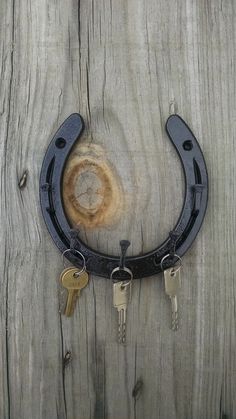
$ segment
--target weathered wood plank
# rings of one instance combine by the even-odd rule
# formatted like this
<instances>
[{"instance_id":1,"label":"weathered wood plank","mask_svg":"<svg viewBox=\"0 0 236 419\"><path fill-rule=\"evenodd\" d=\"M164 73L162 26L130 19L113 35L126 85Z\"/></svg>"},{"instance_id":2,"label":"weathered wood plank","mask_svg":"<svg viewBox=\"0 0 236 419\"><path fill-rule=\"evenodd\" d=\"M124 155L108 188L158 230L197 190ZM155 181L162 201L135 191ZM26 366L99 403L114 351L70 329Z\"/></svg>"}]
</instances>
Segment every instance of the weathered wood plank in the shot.
<instances>
[{"instance_id":1,"label":"weathered wood plank","mask_svg":"<svg viewBox=\"0 0 236 419\"><path fill-rule=\"evenodd\" d=\"M149 417L166 419L236 417L235 389L236 385L234 258L234 240L236 231L235 200L235 67L235 5L233 1L129 0L95 2L71 0L24 2L20 0L1 1L0 49L1 53L0 103L1 123L0 161L2 177L1 188L2 244L1 248L0 363L0 418L116 419ZM83 141L89 156L94 146L99 147L122 189L122 211L104 225L82 230L82 237L94 248L114 254L119 253L119 239L128 238L131 242L130 255L146 251L161 243L173 226L181 210L184 188L180 163L164 131L164 124L169 114L176 111L189 123L203 148L209 170L211 190L208 211L204 226L196 242L184 259L183 283L180 295L181 327L177 334L169 330L170 309L160 278L135 281L132 301L128 309L127 345L124 349L116 343L116 314L111 306L112 292L110 281L93 277L82 295L72 320L59 315L59 295L57 279L62 268L61 258L50 239L40 213L38 194L38 177L43 156L51 136L62 121L71 113L79 110L87 123ZM20 190L17 183L26 169L28 173L26 185ZM69 350L72 355L71 362L63 368L63 358ZM136 382L142 383L136 398L131 395ZM91 204L88 192L86 205Z\"/></svg>"}]
</instances>

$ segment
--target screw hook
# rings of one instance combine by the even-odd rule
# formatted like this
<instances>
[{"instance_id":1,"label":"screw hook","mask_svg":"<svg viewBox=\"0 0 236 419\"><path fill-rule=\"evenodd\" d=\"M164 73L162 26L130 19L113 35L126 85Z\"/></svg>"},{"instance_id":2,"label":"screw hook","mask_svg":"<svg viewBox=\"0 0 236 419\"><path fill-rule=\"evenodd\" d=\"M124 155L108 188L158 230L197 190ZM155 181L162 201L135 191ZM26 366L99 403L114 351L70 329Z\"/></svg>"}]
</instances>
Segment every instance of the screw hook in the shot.
<instances>
[{"instance_id":1,"label":"screw hook","mask_svg":"<svg viewBox=\"0 0 236 419\"><path fill-rule=\"evenodd\" d=\"M119 267L122 271L124 269L125 265L126 254L127 250L130 245L130 242L127 240L122 240L120 241L121 253L119 265Z\"/></svg>"}]
</instances>

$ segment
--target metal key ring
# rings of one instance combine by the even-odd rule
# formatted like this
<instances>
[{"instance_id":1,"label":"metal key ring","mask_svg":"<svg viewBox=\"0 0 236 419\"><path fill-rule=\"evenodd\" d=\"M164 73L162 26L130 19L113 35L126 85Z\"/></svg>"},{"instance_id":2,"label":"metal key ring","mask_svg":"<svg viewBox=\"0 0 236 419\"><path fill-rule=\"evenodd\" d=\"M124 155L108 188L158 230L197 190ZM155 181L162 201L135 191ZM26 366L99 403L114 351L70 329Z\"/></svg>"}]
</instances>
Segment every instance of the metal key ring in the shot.
<instances>
[{"instance_id":1,"label":"metal key ring","mask_svg":"<svg viewBox=\"0 0 236 419\"><path fill-rule=\"evenodd\" d=\"M73 253L74 252L79 255L80 255L83 261L83 266L81 270L75 273L75 276L80 276L86 269L86 263L84 255L79 251L76 249L66 249L62 254L62 259L64 268L66 268L65 261L65 254L69 252Z\"/></svg>"},{"instance_id":2,"label":"metal key ring","mask_svg":"<svg viewBox=\"0 0 236 419\"><path fill-rule=\"evenodd\" d=\"M176 254L174 254L174 257L178 258L179 264L180 265L175 268L175 264L173 267L174 270L173 273L176 273L181 269L182 265L182 260L180 256ZM170 257L170 254L168 254L166 255L162 258L160 265L161 265L162 272L164 270L163 267L163 263L166 259Z\"/></svg>"},{"instance_id":3,"label":"metal key ring","mask_svg":"<svg viewBox=\"0 0 236 419\"><path fill-rule=\"evenodd\" d=\"M131 284L131 283L133 279L133 275L132 271L128 268L124 266L125 267L121 268L119 266L115 268L114 268L111 273L110 275L110 279L113 279L113 275L115 272L122 271L127 272L130 276L130 280L128 281L126 281L118 280L125 283L121 284L124 286L122 287L125 287Z\"/></svg>"}]
</instances>

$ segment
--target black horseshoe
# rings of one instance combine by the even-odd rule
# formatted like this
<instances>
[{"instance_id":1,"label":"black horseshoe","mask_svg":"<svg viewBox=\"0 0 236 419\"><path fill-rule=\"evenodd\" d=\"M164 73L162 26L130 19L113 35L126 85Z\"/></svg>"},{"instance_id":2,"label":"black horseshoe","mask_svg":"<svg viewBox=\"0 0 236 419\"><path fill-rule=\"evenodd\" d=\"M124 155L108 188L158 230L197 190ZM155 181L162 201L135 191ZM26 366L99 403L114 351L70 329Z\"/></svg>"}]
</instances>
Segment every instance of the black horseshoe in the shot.
<instances>
[{"instance_id":1,"label":"black horseshoe","mask_svg":"<svg viewBox=\"0 0 236 419\"><path fill-rule=\"evenodd\" d=\"M178 260L175 254L182 257L190 247L197 235L202 224L207 207L208 195L208 176L204 158L198 142L185 122L177 115L171 115L168 119L166 125L166 131L177 151L181 161L185 177L185 195L183 207L177 223L167 239L157 248L143 255L129 257L125 258L125 266L131 270L135 279L154 275L162 271L161 261L164 256L170 254L165 263L165 267L173 266ZM49 232L59 250L63 252L71 246L71 226L64 212L61 189L64 167L72 147L79 138L84 128L83 118L78 114L73 114L66 119L53 138L47 150L42 166L40 178L40 199L43 216ZM81 241L78 232L74 238L74 248L80 251L85 257L87 271L96 275L109 278L113 269L119 266L120 257L111 256L100 253L90 248ZM81 260L72 250L66 257L76 266L81 267ZM121 269L119 278L123 278L123 273Z\"/></svg>"}]
</instances>

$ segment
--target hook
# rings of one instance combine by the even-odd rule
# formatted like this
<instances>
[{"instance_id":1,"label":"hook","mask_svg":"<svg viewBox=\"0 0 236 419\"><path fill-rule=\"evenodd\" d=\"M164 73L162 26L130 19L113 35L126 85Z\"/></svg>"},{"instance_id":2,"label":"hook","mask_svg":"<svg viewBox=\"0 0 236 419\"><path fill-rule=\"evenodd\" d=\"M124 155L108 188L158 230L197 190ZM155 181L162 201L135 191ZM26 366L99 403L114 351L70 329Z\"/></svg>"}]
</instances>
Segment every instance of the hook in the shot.
<instances>
[{"instance_id":1,"label":"hook","mask_svg":"<svg viewBox=\"0 0 236 419\"><path fill-rule=\"evenodd\" d=\"M120 241L121 253L119 267L120 269L124 269L125 265L125 261L126 255L127 250L130 245L130 242L127 240L122 240Z\"/></svg>"}]
</instances>

